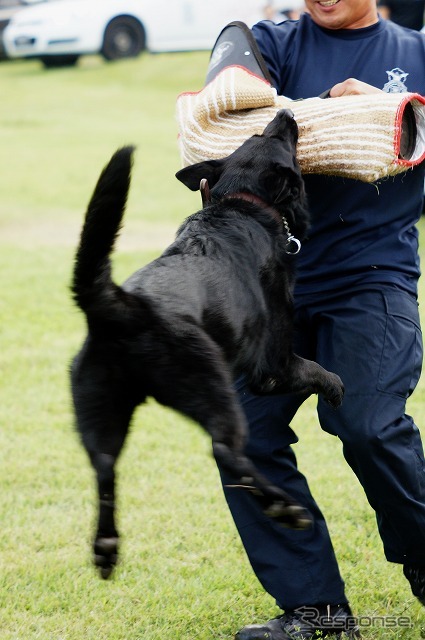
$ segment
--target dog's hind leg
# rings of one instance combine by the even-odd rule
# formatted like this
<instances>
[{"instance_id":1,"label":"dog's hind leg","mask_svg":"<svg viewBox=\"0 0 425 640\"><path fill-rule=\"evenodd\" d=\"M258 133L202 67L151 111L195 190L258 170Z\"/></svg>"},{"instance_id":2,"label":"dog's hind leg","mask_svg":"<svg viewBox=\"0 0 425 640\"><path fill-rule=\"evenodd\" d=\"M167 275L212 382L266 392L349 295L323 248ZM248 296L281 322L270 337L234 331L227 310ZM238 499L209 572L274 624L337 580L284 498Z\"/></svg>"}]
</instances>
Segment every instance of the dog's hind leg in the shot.
<instances>
[{"instance_id":1,"label":"dog's hind leg","mask_svg":"<svg viewBox=\"0 0 425 640\"><path fill-rule=\"evenodd\" d=\"M93 546L94 562L103 578L108 578L117 562L119 535L115 522L116 494L115 488L116 482L115 466L123 445L130 420L130 415L125 418L116 415L107 417L103 423L96 432L83 432L82 437L91 461L96 476L98 499L98 517ZM115 426L112 437L112 422Z\"/></svg>"},{"instance_id":2,"label":"dog's hind leg","mask_svg":"<svg viewBox=\"0 0 425 640\"><path fill-rule=\"evenodd\" d=\"M204 334L193 331L191 335L185 334L185 346L172 354L172 366L164 366L157 373L161 382L157 387L158 391L155 396L158 401L183 413L197 422L211 435L213 453L219 466L234 479L235 490L249 491L266 514L284 526L300 529L307 528L311 523L311 515L284 491L275 486L262 475L244 453L247 429L246 419L240 406L232 382L232 378L218 346Z\"/></svg>"},{"instance_id":3,"label":"dog's hind leg","mask_svg":"<svg viewBox=\"0 0 425 640\"><path fill-rule=\"evenodd\" d=\"M115 464L118 456L117 452L108 453L91 451L89 455L96 474L98 491L98 522L93 546L94 556L94 563L99 568L100 574L104 579L108 578L117 562L118 556L118 548L119 536L115 522Z\"/></svg>"},{"instance_id":4,"label":"dog's hind leg","mask_svg":"<svg viewBox=\"0 0 425 640\"><path fill-rule=\"evenodd\" d=\"M225 485L231 489L249 491L266 515L282 526L295 529L306 529L312 525L312 517L309 512L287 493L274 485L264 476L260 474L251 461L243 454L234 451L222 442L213 441L213 453L219 467L231 477L235 478L235 483Z\"/></svg>"},{"instance_id":5,"label":"dog's hind leg","mask_svg":"<svg viewBox=\"0 0 425 640\"><path fill-rule=\"evenodd\" d=\"M119 536L115 520L115 465L124 444L134 407L126 398L126 391L121 384L113 390L93 383L84 386L75 374L73 382L73 393L77 425L82 442L88 454L96 476L98 499L98 515L93 547L94 561L104 579L109 577L117 561Z\"/></svg>"}]
</instances>

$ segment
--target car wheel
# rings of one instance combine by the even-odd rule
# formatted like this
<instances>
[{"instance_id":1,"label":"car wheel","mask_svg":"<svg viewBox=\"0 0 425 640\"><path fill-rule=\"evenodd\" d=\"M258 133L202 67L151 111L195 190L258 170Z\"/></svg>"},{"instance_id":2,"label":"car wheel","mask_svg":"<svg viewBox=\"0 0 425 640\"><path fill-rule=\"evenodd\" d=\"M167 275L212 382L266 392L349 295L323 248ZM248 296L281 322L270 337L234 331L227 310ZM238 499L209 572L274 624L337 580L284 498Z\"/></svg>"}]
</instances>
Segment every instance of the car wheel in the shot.
<instances>
[{"instance_id":1,"label":"car wheel","mask_svg":"<svg viewBox=\"0 0 425 640\"><path fill-rule=\"evenodd\" d=\"M73 66L76 64L79 58L79 55L53 55L39 57L45 68L55 68Z\"/></svg>"},{"instance_id":2,"label":"car wheel","mask_svg":"<svg viewBox=\"0 0 425 640\"><path fill-rule=\"evenodd\" d=\"M129 16L121 16L110 21L105 30L103 44L101 53L106 60L114 60L122 58L135 57L139 55L145 48L146 39L144 29L141 23Z\"/></svg>"}]
</instances>

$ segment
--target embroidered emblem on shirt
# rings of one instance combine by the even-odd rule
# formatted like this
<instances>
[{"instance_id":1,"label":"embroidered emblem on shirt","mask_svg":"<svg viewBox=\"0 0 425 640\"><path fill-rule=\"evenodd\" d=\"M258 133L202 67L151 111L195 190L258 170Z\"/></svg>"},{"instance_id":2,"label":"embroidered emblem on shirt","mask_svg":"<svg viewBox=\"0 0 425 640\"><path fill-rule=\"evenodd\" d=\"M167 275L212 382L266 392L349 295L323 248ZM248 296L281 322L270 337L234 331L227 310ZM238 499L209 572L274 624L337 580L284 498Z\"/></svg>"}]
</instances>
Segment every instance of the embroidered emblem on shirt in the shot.
<instances>
[{"instance_id":1,"label":"embroidered emblem on shirt","mask_svg":"<svg viewBox=\"0 0 425 640\"><path fill-rule=\"evenodd\" d=\"M402 93L408 91L405 81L409 73L405 72L399 68L395 68L390 71L386 71L388 78L388 82L384 85L383 90L388 93Z\"/></svg>"}]
</instances>

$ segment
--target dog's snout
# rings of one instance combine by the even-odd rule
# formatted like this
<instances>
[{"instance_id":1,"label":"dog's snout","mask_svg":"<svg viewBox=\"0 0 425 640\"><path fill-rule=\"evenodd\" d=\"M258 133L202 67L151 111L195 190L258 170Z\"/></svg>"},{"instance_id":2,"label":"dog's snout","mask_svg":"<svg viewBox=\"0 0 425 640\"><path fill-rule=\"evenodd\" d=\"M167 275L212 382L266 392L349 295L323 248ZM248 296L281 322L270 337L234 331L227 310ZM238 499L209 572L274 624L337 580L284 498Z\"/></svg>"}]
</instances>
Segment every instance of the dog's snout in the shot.
<instances>
[{"instance_id":1,"label":"dog's snout","mask_svg":"<svg viewBox=\"0 0 425 640\"><path fill-rule=\"evenodd\" d=\"M288 119L294 119L294 114L292 110L290 109L283 109L279 112L282 118L283 117L284 117Z\"/></svg>"},{"instance_id":2,"label":"dog's snout","mask_svg":"<svg viewBox=\"0 0 425 640\"><path fill-rule=\"evenodd\" d=\"M286 134L286 131L291 131L293 132L297 130L296 123L293 111L289 109L280 109L276 114L273 120L268 124L263 133L264 136L269 137L277 137L284 138Z\"/></svg>"}]
</instances>

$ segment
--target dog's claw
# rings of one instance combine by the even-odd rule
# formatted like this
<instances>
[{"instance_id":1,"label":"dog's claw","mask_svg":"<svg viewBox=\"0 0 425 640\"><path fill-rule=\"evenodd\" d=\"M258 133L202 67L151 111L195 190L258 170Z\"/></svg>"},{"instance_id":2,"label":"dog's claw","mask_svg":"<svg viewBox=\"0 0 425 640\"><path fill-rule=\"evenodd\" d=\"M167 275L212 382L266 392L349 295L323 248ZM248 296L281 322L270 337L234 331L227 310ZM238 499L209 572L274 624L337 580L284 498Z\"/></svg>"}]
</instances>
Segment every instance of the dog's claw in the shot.
<instances>
[{"instance_id":1,"label":"dog's claw","mask_svg":"<svg viewBox=\"0 0 425 640\"><path fill-rule=\"evenodd\" d=\"M103 579L108 579L117 563L118 555L118 538L114 537L109 538L99 538L95 541L94 550L94 563L99 569L100 574Z\"/></svg>"},{"instance_id":2,"label":"dog's claw","mask_svg":"<svg viewBox=\"0 0 425 640\"><path fill-rule=\"evenodd\" d=\"M100 574L103 580L104 579L105 580L109 578L112 573L114 567L111 565L112 566L104 567L100 567Z\"/></svg>"},{"instance_id":3,"label":"dog's claw","mask_svg":"<svg viewBox=\"0 0 425 640\"><path fill-rule=\"evenodd\" d=\"M331 390L326 396L326 400L331 407L335 409L339 408L342 403L345 390L342 382L340 378L335 374L331 374L334 378L334 384Z\"/></svg>"},{"instance_id":4,"label":"dog's claw","mask_svg":"<svg viewBox=\"0 0 425 640\"><path fill-rule=\"evenodd\" d=\"M280 501L275 501L268 508L264 510L265 515L271 518L283 527L288 527L297 530L304 530L311 527L313 520L309 512L303 506L292 504L293 505L288 505Z\"/></svg>"},{"instance_id":5,"label":"dog's claw","mask_svg":"<svg viewBox=\"0 0 425 640\"><path fill-rule=\"evenodd\" d=\"M283 527L298 530L305 530L312 526L313 519L309 511L300 505L295 503L290 497L284 498L284 492L281 492L283 497L277 497L275 489L271 489L273 496L268 494L267 490L263 490L258 487L249 483L249 480L253 481L253 478L243 478L244 483L231 485L225 485L229 488L236 488L249 491L255 498L258 502L264 514Z\"/></svg>"},{"instance_id":6,"label":"dog's claw","mask_svg":"<svg viewBox=\"0 0 425 640\"><path fill-rule=\"evenodd\" d=\"M328 404L334 409L336 410L337 409L341 406L342 402L342 397L336 397L338 398L327 399Z\"/></svg>"}]
</instances>

